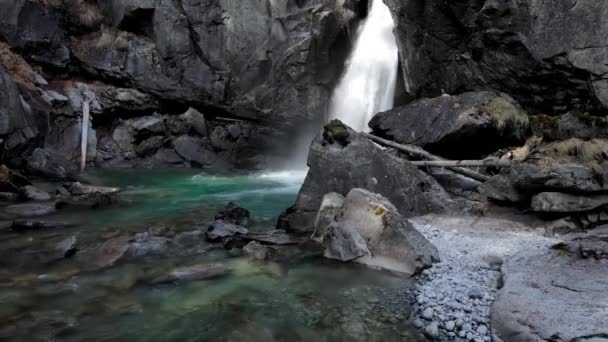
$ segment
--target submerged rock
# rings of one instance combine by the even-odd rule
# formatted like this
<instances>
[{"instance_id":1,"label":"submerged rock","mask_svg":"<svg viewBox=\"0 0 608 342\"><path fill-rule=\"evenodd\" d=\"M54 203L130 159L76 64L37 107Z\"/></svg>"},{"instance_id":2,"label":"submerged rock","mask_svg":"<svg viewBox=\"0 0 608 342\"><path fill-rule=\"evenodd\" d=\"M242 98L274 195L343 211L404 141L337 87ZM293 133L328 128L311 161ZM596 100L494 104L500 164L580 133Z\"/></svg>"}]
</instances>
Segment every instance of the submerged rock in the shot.
<instances>
[{"instance_id":1,"label":"submerged rock","mask_svg":"<svg viewBox=\"0 0 608 342\"><path fill-rule=\"evenodd\" d=\"M52 197L50 194L37 188L33 186L28 185L21 188L21 192L23 196L27 199L34 201L47 201L51 199Z\"/></svg>"},{"instance_id":2,"label":"submerged rock","mask_svg":"<svg viewBox=\"0 0 608 342\"><path fill-rule=\"evenodd\" d=\"M494 92L481 91L483 92L469 92L454 96L444 95L431 99L425 98L397 108L378 114L370 121L369 125L375 135L404 144L416 144L440 156L456 159L477 159L495 151L500 148L516 145L524 141L528 133L529 125L527 113L511 98L506 95ZM483 144L478 143L483 140Z\"/></svg>"},{"instance_id":3,"label":"submerged rock","mask_svg":"<svg viewBox=\"0 0 608 342\"><path fill-rule=\"evenodd\" d=\"M361 188L378 193L390 200L399 210L400 215L407 217L434 212L445 212L452 204L449 196L436 180L405 160L384 153L382 149L361 135L336 120L331 126L327 126L323 135L316 138L311 145L308 162L310 169L293 207L288 214L283 215L281 220L283 228L287 220L289 230L296 232L312 232L315 220L325 193L332 192L345 196L352 188Z\"/></svg>"},{"instance_id":4,"label":"submerged rock","mask_svg":"<svg viewBox=\"0 0 608 342\"><path fill-rule=\"evenodd\" d=\"M243 248L243 253L253 259L260 260L265 260L270 258L270 253L267 247L256 241L253 241L249 243L244 247Z\"/></svg>"},{"instance_id":5,"label":"submerged rock","mask_svg":"<svg viewBox=\"0 0 608 342\"><path fill-rule=\"evenodd\" d=\"M22 204L12 205L5 208L5 210L7 213L15 215L19 217L34 217L50 215L56 211L55 205L49 204L35 203L37 204Z\"/></svg>"},{"instance_id":6,"label":"submerged rock","mask_svg":"<svg viewBox=\"0 0 608 342\"><path fill-rule=\"evenodd\" d=\"M151 281L152 284L156 284L176 282L194 281L211 279L229 275L232 271L224 265L217 263L209 263L207 264L200 264L191 266L187 266L175 268Z\"/></svg>"},{"instance_id":7,"label":"submerged rock","mask_svg":"<svg viewBox=\"0 0 608 342\"><path fill-rule=\"evenodd\" d=\"M54 221L38 220L14 220L11 226L12 230L19 232L34 230L42 230L68 227L71 225L63 222Z\"/></svg>"},{"instance_id":8,"label":"submerged rock","mask_svg":"<svg viewBox=\"0 0 608 342\"><path fill-rule=\"evenodd\" d=\"M71 194L76 196L90 194L94 193L109 194L115 193L120 191L120 188L110 187L96 186L92 185L84 184L80 182L75 182L68 185L66 190Z\"/></svg>"},{"instance_id":9,"label":"submerged rock","mask_svg":"<svg viewBox=\"0 0 608 342\"><path fill-rule=\"evenodd\" d=\"M69 258L73 256L77 252L78 248L78 238L75 236L71 236L56 244L55 249L57 253L59 258Z\"/></svg>"},{"instance_id":10,"label":"submerged rock","mask_svg":"<svg viewBox=\"0 0 608 342\"><path fill-rule=\"evenodd\" d=\"M207 239L211 242L220 242L227 237L231 237L238 234L242 235L246 234L250 231L244 227L221 220L216 220L208 229L206 233Z\"/></svg>"},{"instance_id":11,"label":"submerged rock","mask_svg":"<svg viewBox=\"0 0 608 342\"><path fill-rule=\"evenodd\" d=\"M108 240L103 243L96 251L92 261L94 266L97 268L103 268L111 266L123 258L124 258L130 246L129 241L132 239L128 236L120 236Z\"/></svg>"},{"instance_id":12,"label":"submerged rock","mask_svg":"<svg viewBox=\"0 0 608 342\"><path fill-rule=\"evenodd\" d=\"M57 208L61 209L66 208L75 208L96 209L108 207L117 204L117 200L109 194L105 193L95 192L65 198L61 198L56 202Z\"/></svg>"}]
</instances>

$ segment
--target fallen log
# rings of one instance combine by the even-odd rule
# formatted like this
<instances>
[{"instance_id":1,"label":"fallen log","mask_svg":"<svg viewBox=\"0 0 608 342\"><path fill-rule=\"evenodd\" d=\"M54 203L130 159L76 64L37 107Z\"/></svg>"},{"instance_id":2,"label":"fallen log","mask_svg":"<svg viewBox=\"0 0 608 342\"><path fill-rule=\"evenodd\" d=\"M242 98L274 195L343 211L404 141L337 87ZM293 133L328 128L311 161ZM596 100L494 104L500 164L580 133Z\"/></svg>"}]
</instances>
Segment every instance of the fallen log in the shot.
<instances>
[{"instance_id":1,"label":"fallen log","mask_svg":"<svg viewBox=\"0 0 608 342\"><path fill-rule=\"evenodd\" d=\"M392 147L400 151L412 154L433 161L440 161L445 162L445 159L430 153L417 146L401 144L388 140L366 133L362 133L365 137L375 142L385 146ZM488 181L491 177L481 174L471 170L459 167L446 167L456 173L458 173L472 179L482 182Z\"/></svg>"},{"instance_id":2,"label":"fallen log","mask_svg":"<svg viewBox=\"0 0 608 342\"><path fill-rule=\"evenodd\" d=\"M417 166L424 167L508 167L513 164L509 161L505 160L489 159L484 160L460 160L454 161L450 160L440 161L442 160L426 161L411 161L411 163Z\"/></svg>"}]
</instances>

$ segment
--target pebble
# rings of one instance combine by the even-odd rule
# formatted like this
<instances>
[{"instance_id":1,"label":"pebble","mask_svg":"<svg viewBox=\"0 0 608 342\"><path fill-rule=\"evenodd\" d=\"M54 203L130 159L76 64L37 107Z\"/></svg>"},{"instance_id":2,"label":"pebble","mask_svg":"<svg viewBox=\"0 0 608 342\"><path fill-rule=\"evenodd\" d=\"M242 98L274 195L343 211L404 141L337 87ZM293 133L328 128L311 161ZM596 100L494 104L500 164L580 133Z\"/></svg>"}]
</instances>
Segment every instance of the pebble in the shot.
<instances>
[{"instance_id":1,"label":"pebble","mask_svg":"<svg viewBox=\"0 0 608 342\"><path fill-rule=\"evenodd\" d=\"M477 329L477 333L480 335L485 335L488 331L487 327L484 325L480 325Z\"/></svg>"},{"instance_id":2,"label":"pebble","mask_svg":"<svg viewBox=\"0 0 608 342\"><path fill-rule=\"evenodd\" d=\"M429 320L433 318L433 313L434 313L432 308L426 308L422 313L422 317Z\"/></svg>"},{"instance_id":3,"label":"pebble","mask_svg":"<svg viewBox=\"0 0 608 342\"><path fill-rule=\"evenodd\" d=\"M434 338L438 337L439 335L439 327L437 322L433 322L425 328L425 332L429 337Z\"/></svg>"},{"instance_id":4,"label":"pebble","mask_svg":"<svg viewBox=\"0 0 608 342\"><path fill-rule=\"evenodd\" d=\"M454 321L448 321L447 323L446 321L445 328L446 330L450 331L454 330L455 326L456 325Z\"/></svg>"},{"instance_id":5,"label":"pebble","mask_svg":"<svg viewBox=\"0 0 608 342\"><path fill-rule=\"evenodd\" d=\"M415 319L413 323L413 324L416 328L420 329L424 327L424 325L423 321L419 319Z\"/></svg>"}]
</instances>

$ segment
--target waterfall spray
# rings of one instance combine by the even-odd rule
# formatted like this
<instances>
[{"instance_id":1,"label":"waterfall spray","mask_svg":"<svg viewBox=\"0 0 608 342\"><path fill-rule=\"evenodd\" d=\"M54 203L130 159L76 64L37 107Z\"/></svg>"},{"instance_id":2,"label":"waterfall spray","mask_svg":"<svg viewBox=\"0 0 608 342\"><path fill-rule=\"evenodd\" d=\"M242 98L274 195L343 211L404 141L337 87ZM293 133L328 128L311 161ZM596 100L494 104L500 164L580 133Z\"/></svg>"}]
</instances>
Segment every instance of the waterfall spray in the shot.
<instances>
[{"instance_id":1,"label":"waterfall spray","mask_svg":"<svg viewBox=\"0 0 608 342\"><path fill-rule=\"evenodd\" d=\"M367 124L376 113L393 108L398 68L398 48L393 34L394 22L389 9L381 0L372 0L372 6L367 18L358 32L358 37L353 51L347 62L346 71L334 92L332 99L329 118L338 119L357 131L369 131Z\"/></svg>"}]
</instances>

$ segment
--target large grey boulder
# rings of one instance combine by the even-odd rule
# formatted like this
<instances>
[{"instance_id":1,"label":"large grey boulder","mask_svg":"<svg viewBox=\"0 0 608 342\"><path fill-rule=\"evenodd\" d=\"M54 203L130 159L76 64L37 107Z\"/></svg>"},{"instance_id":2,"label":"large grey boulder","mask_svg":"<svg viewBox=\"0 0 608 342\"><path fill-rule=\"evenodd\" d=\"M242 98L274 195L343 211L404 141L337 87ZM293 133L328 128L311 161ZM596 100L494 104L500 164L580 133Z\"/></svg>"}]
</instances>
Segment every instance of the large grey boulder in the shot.
<instances>
[{"instance_id":1,"label":"large grey boulder","mask_svg":"<svg viewBox=\"0 0 608 342\"><path fill-rule=\"evenodd\" d=\"M210 166L216 161L217 157L215 153L202 139L190 136L183 135L173 141L175 151L186 160L198 166Z\"/></svg>"},{"instance_id":2,"label":"large grey boulder","mask_svg":"<svg viewBox=\"0 0 608 342\"><path fill-rule=\"evenodd\" d=\"M495 89L513 95L522 105L538 107L549 113L575 105L597 109L608 108L608 70L607 66L608 23L605 19L608 14L608 2L589 0L574 1L570 0L541 1L537 0L505 1L482 1L472 0L452 1L430 0L386 0L396 21L396 34L403 70L403 76L410 93L429 97L441 95L442 91L450 93L481 89Z\"/></svg>"},{"instance_id":3,"label":"large grey boulder","mask_svg":"<svg viewBox=\"0 0 608 342\"><path fill-rule=\"evenodd\" d=\"M311 146L308 160L309 170L303 185L299 192L295 205L281 220L283 224L288 220L288 229L297 232L312 232L315 219L324 195L329 192L335 192L344 196L353 188L362 188L379 194L385 197L398 208L400 214L405 217L445 211L452 205L448 195L434 179L406 161L386 153L378 146L338 121L334 121L326 126L323 135L316 137Z\"/></svg>"},{"instance_id":4,"label":"large grey boulder","mask_svg":"<svg viewBox=\"0 0 608 342\"><path fill-rule=\"evenodd\" d=\"M325 249L324 256L330 258L345 261L352 261L404 274L414 274L429 266L434 262L439 260L437 249L419 232L406 220L401 216L395 206L382 196L363 189L355 189L350 190L344 201L341 210L327 228L317 227L318 229L326 232L322 238Z\"/></svg>"},{"instance_id":5,"label":"large grey boulder","mask_svg":"<svg viewBox=\"0 0 608 342\"><path fill-rule=\"evenodd\" d=\"M56 180L68 180L76 178L76 165L68 161L61 155L52 151L38 148L26 159L26 168L30 173Z\"/></svg>"},{"instance_id":6,"label":"large grey boulder","mask_svg":"<svg viewBox=\"0 0 608 342\"><path fill-rule=\"evenodd\" d=\"M608 195L576 195L557 192L544 192L533 196L532 198L531 207L533 211L540 212L566 213L583 212L590 211L603 206L608 205Z\"/></svg>"},{"instance_id":7,"label":"large grey boulder","mask_svg":"<svg viewBox=\"0 0 608 342\"><path fill-rule=\"evenodd\" d=\"M557 250L544 249L520 252L507 261L502 268L504 283L491 310L492 331L503 341L516 342L541 341L602 341L606 339L606 322L608 318L607 286L608 260L584 259L577 255L569 255Z\"/></svg>"},{"instance_id":8,"label":"large grey boulder","mask_svg":"<svg viewBox=\"0 0 608 342\"><path fill-rule=\"evenodd\" d=\"M493 152L500 148L519 144L524 141L528 132L529 124L527 115L514 100L506 95L494 92L484 91L480 92L470 92L454 96L445 95L434 98L424 98L403 106L378 114L370 121L369 125L375 135L401 143L418 145L441 156L457 159L475 159Z\"/></svg>"}]
</instances>

